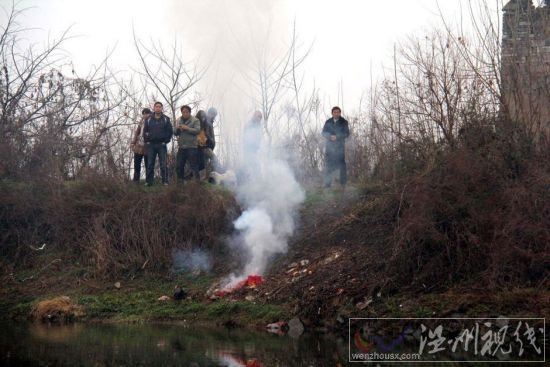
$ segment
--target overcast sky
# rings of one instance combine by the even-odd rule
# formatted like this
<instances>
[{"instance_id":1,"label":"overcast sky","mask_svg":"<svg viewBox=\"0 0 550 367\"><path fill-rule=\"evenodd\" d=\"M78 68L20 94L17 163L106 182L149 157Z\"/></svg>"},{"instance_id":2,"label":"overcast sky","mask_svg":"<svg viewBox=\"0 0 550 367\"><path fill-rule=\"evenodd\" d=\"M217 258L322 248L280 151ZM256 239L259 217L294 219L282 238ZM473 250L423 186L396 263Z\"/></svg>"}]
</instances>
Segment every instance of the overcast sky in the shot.
<instances>
[{"instance_id":1,"label":"overcast sky","mask_svg":"<svg viewBox=\"0 0 550 367\"><path fill-rule=\"evenodd\" d=\"M371 72L375 79L383 75L382 63L390 67L394 45L412 35L422 36L439 23L439 7L450 22L459 22L461 17L460 1L455 0L415 0L374 1L370 0L183 0L20 0L20 7L31 7L20 21L23 26L38 28L31 37L34 42L44 42L48 37L55 38L68 27L72 27L71 34L77 36L64 45L79 74L86 75L91 66L103 59L109 49L114 51L109 65L116 70L128 70L136 66L137 58L132 39L132 26L140 40L172 45L176 38L185 59L199 60L200 65L209 65L208 74L198 87L204 100L202 108L212 104L225 108L225 116L243 121L249 113L258 107L251 96L256 92L248 89L242 74L251 68L256 55L264 51L273 56L283 51L288 45L294 21L303 50L312 44L313 48L302 70L309 85L317 85L325 106L340 105L349 111L357 109L361 97L371 84ZM0 0L3 7L11 7L12 0ZM229 106L239 105L237 110Z\"/></svg>"}]
</instances>

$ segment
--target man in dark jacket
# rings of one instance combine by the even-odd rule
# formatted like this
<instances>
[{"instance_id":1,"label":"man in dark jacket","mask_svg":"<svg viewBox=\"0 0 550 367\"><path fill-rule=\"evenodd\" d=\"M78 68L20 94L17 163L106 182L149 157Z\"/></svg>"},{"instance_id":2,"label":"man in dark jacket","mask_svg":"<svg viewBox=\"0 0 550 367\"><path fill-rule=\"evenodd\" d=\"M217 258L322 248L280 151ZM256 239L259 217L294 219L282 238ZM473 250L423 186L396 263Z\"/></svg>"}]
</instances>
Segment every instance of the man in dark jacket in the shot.
<instances>
[{"instance_id":1,"label":"man in dark jacket","mask_svg":"<svg viewBox=\"0 0 550 367\"><path fill-rule=\"evenodd\" d=\"M154 172L156 157L158 154L161 177L163 185L168 185L167 160L167 145L170 141L173 133L172 125L169 117L163 114L163 107L162 103L157 101L154 105L154 114L146 120L143 129L143 135L146 146L147 161L146 178L147 186L152 186L154 178Z\"/></svg>"},{"instance_id":2,"label":"man in dark jacket","mask_svg":"<svg viewBox=\"0 0 550 367\"><path fill-rule=\"evenodd\" d=\"M331 187L333 174L336 170L340 170L340 184L345 187L347 180L347 169L345 159L345 140L349 135L349 130L348 121L341 117L341 109L337 106L332 108L332 118L326 121L323 128L322 135L326 139L325 162L324 183L324 187Z\"/></svg>"}]
</instances>

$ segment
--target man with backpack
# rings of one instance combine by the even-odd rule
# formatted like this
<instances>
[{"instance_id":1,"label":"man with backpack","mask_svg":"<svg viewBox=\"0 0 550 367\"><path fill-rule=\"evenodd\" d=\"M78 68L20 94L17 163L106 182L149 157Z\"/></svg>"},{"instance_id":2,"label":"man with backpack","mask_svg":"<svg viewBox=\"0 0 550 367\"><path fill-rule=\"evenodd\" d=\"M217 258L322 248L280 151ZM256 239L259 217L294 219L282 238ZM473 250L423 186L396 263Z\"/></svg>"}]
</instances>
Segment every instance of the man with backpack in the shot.
<instances>
[{"instance_id":1,"label":"man with backpack","mask_svg":"<svg viewBox=\"0 0 550 367\"><path fill-rule=\"evenodd\" d=\"M201 131L198 136L199 152L199 169L200 171L204 170L204 179L208 180L211 172L220 170L219 162L213 151L215 147L215 136L213 124L218 112L214 107L210 107L205 115L204 111L199 111L196 116L199 120L201 125Z\"/></svg>"},{"instance_id":2,"label":"man with backpack","mask_svg":"<svg viewBox=\"0 0 550 367\"><path fill-rule=\"evenodd\" d=\"M191 107L187 105L181 107L181 115L176 124L175 136L177 136L178 146L176 168L178 180L183 182L185 175L185 166L186 162L189 162L194 179L198 181L199 180L198 153L198 145L197 136L200 131L200 123L198 119L191 115Z\"/></svg>"},{"instance_id":3,"label":"man with backpack","mask_svg":"<svg viewBox=\"0 0 550 367\"><path fill-rule=\"evenodd\" d=\"M214 129L213 125L218 113L216 108L212 107L211 107L207 110L206 117L206 134L207 140L206 145L211 151L213 156L213 151L215 147L216 142L215 141L215 136ZM215 160L215 155L214 158Z\"/></svg>"},{"instance_id":4,"label":"man with backpack","mask_svg":"<svg viewBox=\"0 0 550 367\"><path fill-rule=\"evenodd\" d=\"M154 113L145 121L143 129L143 136L146 148L147 159L146 178L146 186L153 186L155 165L157 154L159 159L160 172L163 185L168 185L167 154L167 145L170 141L173 134L172 124L169 117L163 114L163 107L162 103L157 101L154 105Z\"/></svg>"}]
</instances>

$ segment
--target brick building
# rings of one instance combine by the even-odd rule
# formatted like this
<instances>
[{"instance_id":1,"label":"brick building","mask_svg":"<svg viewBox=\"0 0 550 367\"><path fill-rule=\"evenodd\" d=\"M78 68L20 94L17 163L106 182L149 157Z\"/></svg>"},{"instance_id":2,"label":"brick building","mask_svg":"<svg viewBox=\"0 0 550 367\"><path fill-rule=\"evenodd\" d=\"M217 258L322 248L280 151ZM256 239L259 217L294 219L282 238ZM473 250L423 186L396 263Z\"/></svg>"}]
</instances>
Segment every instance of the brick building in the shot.
<instances>
[{"instance_id":1,"label":"brick building","mask_svg":"<svg viewBox=\"0 0 550 367\"><path fill-rule=\"evenodd\" d=\"M534 6L532 0L511 0L503 7L502 63L501 76L505 110L513 120L526 124L530 132L540 140L547 141L550 137L550 0L544 1L542 5Z\"/></svg>"}]
</instances>

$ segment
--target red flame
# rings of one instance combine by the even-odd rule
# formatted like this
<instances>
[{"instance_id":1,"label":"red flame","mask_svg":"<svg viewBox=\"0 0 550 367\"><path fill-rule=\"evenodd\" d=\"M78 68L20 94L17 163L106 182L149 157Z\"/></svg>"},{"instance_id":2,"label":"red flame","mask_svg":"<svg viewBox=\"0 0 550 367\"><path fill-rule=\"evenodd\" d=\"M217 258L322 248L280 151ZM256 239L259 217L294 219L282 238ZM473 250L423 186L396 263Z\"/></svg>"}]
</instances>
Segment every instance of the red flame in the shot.
<instances>
[{"instance_id":1,"label":"red flame","mask_svg":"<svg viewBox=\"0 0 550 367\"><path fill-rule=\"evenodd\" d=\"M234 355L230 352L221 352L220 355L225 359L226 359L239 366L246 367L262 367L262 366L261 362L257 359L255 358L245 359L241 357Z\"/></svg>"},{"instance_id":2,"label":"red flame","mask_svg":"<svg viewBox=\"0 0 550 367\"><path fill-rule=\"evenodd\" d=\"M254 288L259 285L263 283L263 277L259 275L249 275L247 279L246 283L249 288Z\"/></svg>"},{"instance_id":3,"label":"red flame","mask_svg":"<svg viewBox=\"0 0 550 367\"><path fill-rule=\"evenodd\" d=\"M263 277L259 275L249 275L248 277L240 281L234 285L215 292L215 295L219 297L223 297L229 294L245 287L252 289L263 283L264 281Z\"/></svg>"}]
</instances>

